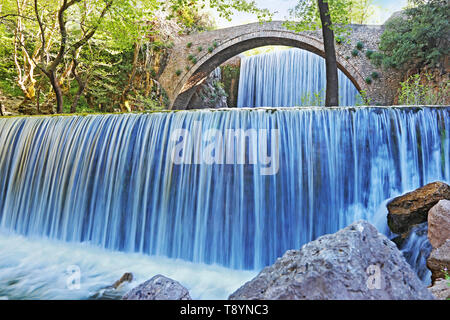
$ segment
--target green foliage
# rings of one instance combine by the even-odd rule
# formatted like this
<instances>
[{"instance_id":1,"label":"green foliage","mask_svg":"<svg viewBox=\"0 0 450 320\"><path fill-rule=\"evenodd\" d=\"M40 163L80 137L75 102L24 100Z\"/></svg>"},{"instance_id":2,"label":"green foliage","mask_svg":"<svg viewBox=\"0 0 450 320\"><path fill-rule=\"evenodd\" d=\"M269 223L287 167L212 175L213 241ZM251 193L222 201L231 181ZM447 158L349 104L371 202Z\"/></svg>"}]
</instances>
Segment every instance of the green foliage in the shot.
<instances>
[{"instance_id":1,"label":"green foliage","mask_svg":"<svg viewBox=\"0 0 450 320\"><path fill-rule=\"evenodd\" d=\"M185 70L188 71L190 70L190 66L186 65L188 66L185 66Z\"/></svg>"},{"instance_id":2,"label":"green foliage","mask_svg":"<svg viewBox=\"0 0 450 320\"><path fill-rule=\"evenodd\" d=\"M362 50L364 46L364 44L362 42L358 41L356 45L356 47L358 50Z\"/></svg>"},{"instance_id":3,"label":"green foliage","mask_svg":"<svg viewBox=\"0 0 450 320\"><path fill-rule=\"evenodd\" d=\"M370 59L372 62L376 67L380 67L382 64L384 56L381 52L373 52Z\"/></svg>"},{"instance_id":4,"label":"green foliage","mask_svg":"<svg viewBox=\"0 0 450 320\"><path fill-rule=\"evenodd\" d=\"M367 50L365 54L368 59L370 60L371 59L374 52L375 51L369 50Z\"/></svg>"},{"instance_id":5,"label":"green foliage","mask_svg":"<svg viewBox=\"0 0 450 320\"><path fill-rule=\"evenodd\" d=\"M375 71L374 70L371 74L371 78L375 80L379 78L379 73Z\"/></svg>"},{"instance_id":6,"label":"green foliage","mask_svg":"<svg viewBox=\"0 0 450 320\"><path fill-rule=\"evenodd\" d=\"M359 94L357 94L356 99L356 105L359 106L367 106L371 105L372 101L368 96L366 90L361 90Z\"/></svg>"},{"instance_id":7,"label":"green foliage","mask_svg":"<svg viewBox=\"0 0 450 320\"><path fill-rule=\"evenodd\" d=\"M67 47L62 61L55 72L61 83L64 98L63 110L68 111L78 95L78 84L69 68L76 54L78 65L76 70L86 86L78 101L77 110L98 112L111 111L123 107L124 103L133 110L157 109L168 104L168 97L157 81L157 73L161 72L158 65L159 61L163 61L168 50L174 46L173 37L178 30L183 34L214 29L214 24L210 16L200 9L208 4L222 16L229 19L235 11L249 12L256 15L260 19L270 19L272 14L267 10L258 8L254 1L236 0L113 0L102 20L98 19L109 0L77 0L64 15L67 29ZM37 0L39 15L43 22L46 41L45 54L40 55L41 35L33 0L1 0L0 5L0 89L2 95L25 97L25 90L19 86L20 78L30 79L26 85L34 91L40 92L38 99L41 105L54 103L54 96L49 82L39 68L58 54L61 37L56 17L62 2L54 0ZM21 44L14 48L14 39L18 23L22 26L23 48L37 61L38 66L30 76L24 71L29 70L30 63L21 49ZM69 50L90 30L95 30L94 35L75 52ZM193 64L197 63L197 58L191 54L188 58ZM164 12L168 13L167 19L176 21L167 23ZM18 52L16 64L14 60L14 52ZM217 48L218 44L215 40L211 47ZM18 15L18 5L24 10ZM176 74L181 76L181 70L177 70ZM188 43L186 47L191 48L192 43Z\"/></svg>"},{"instance_id":8,"label":"green foliage","mask_svg":"<svg viewBox=\"0 0 450 320\"><path fill-rule=\"evenodd\" d=\"M369 17L373 12L374 8L372 4L373 0L327 0L329 7L332 24L331 28L336 33L336 38L340 36L340 42L336 42L341 44L351 31L348 26L351 23L358 23L362 24L366 22ZM289 11L291 21L285 22L284 25L289 29L297 32L320 29L322 28L318 7L317 0L304 0L298 1L297 5Z\"/></svg>"},{"instance_id":9,"label":"green foliage","mask_svg":"<svg viewBox=\"0 0 450 320\"><path fill-rule=\"evenodd\" d=\"M303 95L302 94L300 105L305 106L323 106L325 102L324 97L324 91L323 89L318 92L313 92L312 94L309 92Z\"/></svg>"},{"instance_id":10,"label":"green foliage","mask_svg":"<svg viewBox=\"0 0 450 320\"><path fill-rule=\"evenodd\" d=\"M403 69L418 68L425 66L435 66L439 64L445 56L448 56L450 49L448 36L450 33L450 2L447 0L413 0L414 6L405 10L405 17L398 17L389 21L386 25L386 29L382 35L379 47L384 55L382 63L385 67L391 67Z\"/></svg>"},{"instance_id":11,"label":"green foliage","mask_svg":"<svg viewBox=\"0 0 450 320\"><path fill-rule=\"evenodd\" d=\"M202 46L198 46L197 48L198 52L200 52L204 49L203 48Z\"/></svg>"},{"instance_id":12,"label":"green foliage","mask_svg":"<svg viewBox=\"0 0 450 320\"><path fill-rule=\"evenodd\" d=\"M448 102L450 93L450 81L440 82L434 89L431 85L434 79L432 75L428 73L423 75L417 74L412 75L405 81L400 83L400 88L398 94L398 103L401 105L443 105Z\"/></svg>"},{"instance_id":13,"label":"green foliage","mask_svg":"<svg viewBox=\"0 0 450 320\"><path fill-rule=\"evenodd\" d=\"M188 47L186 48L191 48L192 44L192 42L188 42L186 46Z\"/></svg>"},{"instance_id":14,"label":"green foliage","mask_svg":"<svg viewBox=\"0 0 450 320\"><path fill-rule=\"evenodd\" d=\"M354 58L355 57L359 55L359 51L357 49L353 49L351 52L351 54Z\"/></svg>"},{"instance_id":15,"label":"green foliage","mask_svg":"<svg viewBox=\"0 0 450 320\"><path fill-rule=\"evenodd\" d=\"M193 60L195 57L195 55L191 54L188 55L188 60L190 61L194 61Z\"/></svg>"},{"instance_id":16,"label":"green foliage","mask_svg":"<svg viewBox=\"0 0 450 320\"><path fill-rule=\"evenodd\" d=\"M365 80L366 83L370 85L372 82L372 81L371 77L366 77Z\"/></svg>"},{"instance_id":17,"label":"green foliage","mask_svg":"<svg viewBox=\"0 0 450 320\"><path fill-rule=\"evenodd\" d=\"M344 37L339 35L340 36L337 36L336 35L335 40L337 44L342 44L343 40L344 42Z\"/></svg>"},{"instance_id":18,"label":"green foliage","mask_svg":"<svg viewBox=\"0 0 450 320\"><path fill-rule=\"evenodd\" d=\"M215 50L214 49L213 47L208 47L208 52L211 53Z\"/></svg>"},{"instance_id":19,"label":"green foliage","mask_svg":"<svg viewBox=\"0 0 450 320\"><path fill-rule=\"evenodd\" d=\"M180 69L177 69L175 73L177 76L180 76L182 72Z\"/></svg>"}]
</instances>

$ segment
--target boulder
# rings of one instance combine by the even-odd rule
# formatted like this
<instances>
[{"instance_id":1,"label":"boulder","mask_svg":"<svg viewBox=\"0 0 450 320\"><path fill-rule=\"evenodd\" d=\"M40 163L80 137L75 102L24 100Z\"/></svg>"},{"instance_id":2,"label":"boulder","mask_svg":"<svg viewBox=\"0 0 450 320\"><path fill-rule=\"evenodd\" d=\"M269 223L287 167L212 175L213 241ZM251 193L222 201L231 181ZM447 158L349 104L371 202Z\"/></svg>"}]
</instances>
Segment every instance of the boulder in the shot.
<instances>
[{"instance_id":1,"label":"boulder","mask_svg":"<svg viewBox=\"0 0 450 320\"><path fill-rule=\"evenodd\" d=\"M124 300L192 300L189 293L187 289L178 282L172 279L166 277L162 275L156 275L149 280L139 285L127 293L121 298Z\"/></svg>"},{"instance_id":2,"label":"boulder","mask_svg":"<svg viewBox=\"0 0 450 320\"><path fill-rule=\"evenodd\" d=\"M427 266L430 270L432 274L431 279L432 277L432 283L434 284L436 280L441 278L445 278L445 270L450 273L450 239L447 239L445 243L438 248L433 250L427 260Z\"/></svg>"},{"instance_id":3,"label":"boulder","mask_svg":"<svg viewBox=\"0 0 450 320\"><path fill-rule=\"evenodd\" d=\"M395 198L387 204L388 214L387 218L389 227L391 231L397 234L407 233L412 226L427 221L428 211L441 200L445 199L450 200L450 186L442 182L433 182L418 189Z\"/></svg>"},{"instance_id":4,"label":"boulder","mask_svg":"<svg viewBox=\"0 0 450 320\"><path fill-rule=\"evenodd\" d=\"M433 248L437 248L444 244L447 239L450 239L450 200L440 200L436 205L431 208L428 214L428 238Z\"/></svg>"},{"instance_id":5,"label":"boulder","mask_svg":"<svg viewBox=\"0 0 450 320\"><path fill-rule=\"evenodd\" d=\"M432 285L429 289L431 292L436 298L437 299L442 300L446 300L450 299L450 280L442 279L438 279L433 286Z\"/></svg>"},{"instance_id":6,"label":"boulder","mask_svg":"<svg viewBox=\"0 0 450 320\"><path fill-rule=\"evenodd\" d=\"M245 284L230 296L231 300L262 299L288 300L295 299L360 299L434 299L430 292L418 278L394 243L377 231L375 227L365 221L358 221L334 234L321 236L316 240L304 245L300 250L289 250L272 265L265 268L253 279Z\"/></svg>"}]
</instances>

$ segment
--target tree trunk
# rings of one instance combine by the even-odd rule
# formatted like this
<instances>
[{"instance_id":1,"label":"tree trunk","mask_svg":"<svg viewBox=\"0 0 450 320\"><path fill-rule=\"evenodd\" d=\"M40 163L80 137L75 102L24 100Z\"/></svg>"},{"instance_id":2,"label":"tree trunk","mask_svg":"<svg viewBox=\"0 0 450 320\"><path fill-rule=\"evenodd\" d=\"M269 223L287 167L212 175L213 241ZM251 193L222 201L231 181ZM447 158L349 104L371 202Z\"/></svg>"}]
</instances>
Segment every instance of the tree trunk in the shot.
<instances>
[{"instance_id":1,"label":"tree trunk","mask_svg":"<svg viewBox=\"0 0 450 320\"><path fill-rule=\"evenodd\" d=\"M318 4L322 26L322 30L324 46L326 66L326 91L325 106L330 107L339 105L338 88L338 79L337 64L335 48L334 41L334 33L331 28L331 18L329 12L329 8L327 0L318 0Z\"/></svg>"},{"instance_id":2,"label":"tree trunk","mask_svg":"<svg viewBox=\"0 0 450 320\"><path fill-rule=\"evenodd\" d=\"M133 57L132 68L131 72L129 76L128 83L124 89L121 96L120 100L120 104L122 111L126 111L130 112L131 111L128 106L127 96L133 85L133 83L137 70L140 48L140 43L136 42L135 44Z\"/></svg>"},{"instance_id":3,"label":"tree trunk","mask_svg":"<svg viewBox=\"0 0 450 320\"><path fill-rule=\"evenodd\" d=\"M5 109L3 104L1 100L0 103L0 116L4 116L5 114Z\"/></svg>"},{"instance_id":4,"label":"tree trunk","mask_svg":"<svg viewBox=\"0 0 450 320\"><path fill-rule=\"evenodd\" d=\"M75 59L73 59L72 72L76 80L78 85L78 89L75 97L71 106L70 113L75 113L76 112L76 108L80 98L86 86L86 84L83 80L78 74L76 70L76 69L78 65L78 61Z\"/></svg>"},{"instance_id":5,"label":"tree trunk","mask_svg":"<svg viewBox=\"0 0 450 320\"><path fill-rule=\"evenodd\" d=\"M55 73L56 72L50 71L48 75L49 78L53 89L55 93L57 107L56 105L56 112L58 113L62 113L63 111L63 97L61 88L58 80Z\"/></svg>"}]
</instances>

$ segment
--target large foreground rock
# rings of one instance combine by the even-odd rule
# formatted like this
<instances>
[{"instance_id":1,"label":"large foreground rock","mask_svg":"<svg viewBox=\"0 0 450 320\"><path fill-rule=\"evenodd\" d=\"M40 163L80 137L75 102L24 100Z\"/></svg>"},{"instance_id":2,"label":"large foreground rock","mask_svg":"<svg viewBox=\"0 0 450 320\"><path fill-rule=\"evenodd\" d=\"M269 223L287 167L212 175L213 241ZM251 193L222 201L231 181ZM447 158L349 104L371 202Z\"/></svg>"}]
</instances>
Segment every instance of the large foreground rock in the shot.
<instances>
[{"instance_id":1,"label":"large foreground rock","mask_svg":"<svg viewBox=\"0 0 450 320\"><path fill-rule=\"evenodd\" d=\"M178 282L172 279L166 277L162 275L157 275L152 278L141 284L135 288L130 291L121 298L124 300L192 300L189 293L187 289Z\"/></svg>"},{"instance_id":2,"label":"large foreground rock","mask_svg":"<svg viewBox=\"0 0 450 320\"><path fill-rule=\"evenodd\" d=\"M432 283L434 284L436 280L441 278L445 278L445 274L444 270L450 273L450 238L445 243L438 248L433 250L430 255L430 256L427 260L427 266L430 270L432 274L431 279L432 277Z\"/></svg>"},{"instance_id":3,"label":"large foreground rock","mask_svg":"<svg viewBox=\"0 0 450 320\"><path fill-rule=\"evenodd\" d=\"M262 272L231 295L229 299L381 299L433 299L432 295L415 274L393 242L378 232L375 227L365 221L358 221L334 234L323 236L305 245L299 250L289 250L271 266L264 268Z\"/></svg>"},{"instance_id":4,"label":"large foreground rock","mask_svg":"<svg viewBox=\"0 0 450 320\"><path fill-rule=\"evenodd\" d=\"M428 211L441 200L445 199L450 200L450 186L442 182L433 182L418 189L395 198L387 204L388 212L388 225L392 232L399 234L407 232L414 225L427 221Z\"/></svg>"},{"instance_id":5,"label":"large foreground rock","mask_svg":"<svg viewBox=\"0 0 450 320\"><path fill-rule=\"evenodd\" d=\"M433 248L437 248L444 244L446 240L450 238L450 200L440 200L436 205L431 208L428 214L428 238Z\"/></svg>"}]
</instances>

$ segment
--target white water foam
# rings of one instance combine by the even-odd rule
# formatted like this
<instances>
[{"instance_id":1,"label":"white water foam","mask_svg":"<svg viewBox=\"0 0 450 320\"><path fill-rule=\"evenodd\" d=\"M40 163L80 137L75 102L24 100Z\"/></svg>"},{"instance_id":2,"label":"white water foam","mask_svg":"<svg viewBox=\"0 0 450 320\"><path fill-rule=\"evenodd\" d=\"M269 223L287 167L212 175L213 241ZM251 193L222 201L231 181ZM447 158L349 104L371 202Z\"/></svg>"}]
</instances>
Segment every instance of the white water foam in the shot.
<instances>
[{"instance_id":1,"label":"white water foam","mask_svg":"<svg viewBox=\"0 0 450 320\"><path fill-rule=\"evenodd\" d=\"M68 243L53 240L34 238L28 238L1 230L0 235L0 299L87 299L105 287L111 285L126 272L132 272L134 276L132 283L120 289L122 294L157 274L161 274L178 281L188 289L193 299L225 299L238 288L256 275L257 271L238 271L215 265L209 265L162 257L149 256L141 254L117 252L96 247L86 243ZM69 276L68 268L73 265L79 266L81 273L80 289L70 290L67 285Z\"/></svg>"}]
</instances>

